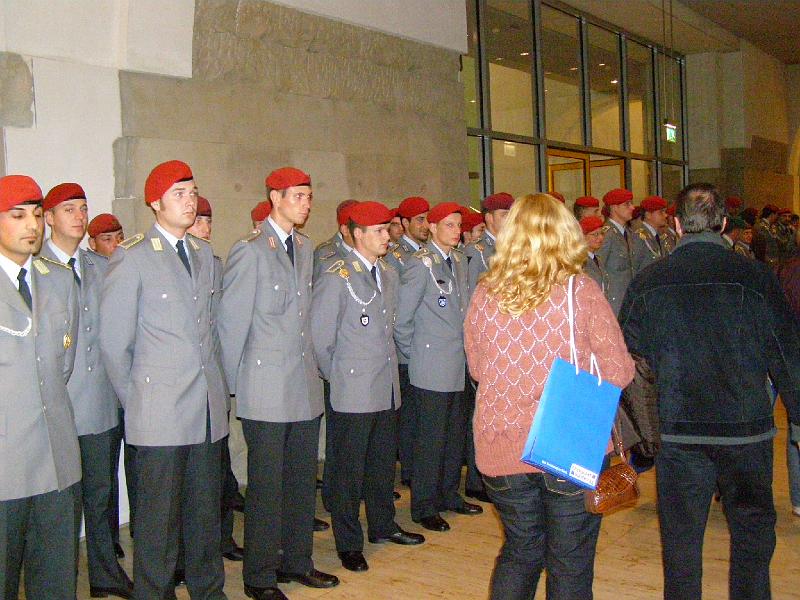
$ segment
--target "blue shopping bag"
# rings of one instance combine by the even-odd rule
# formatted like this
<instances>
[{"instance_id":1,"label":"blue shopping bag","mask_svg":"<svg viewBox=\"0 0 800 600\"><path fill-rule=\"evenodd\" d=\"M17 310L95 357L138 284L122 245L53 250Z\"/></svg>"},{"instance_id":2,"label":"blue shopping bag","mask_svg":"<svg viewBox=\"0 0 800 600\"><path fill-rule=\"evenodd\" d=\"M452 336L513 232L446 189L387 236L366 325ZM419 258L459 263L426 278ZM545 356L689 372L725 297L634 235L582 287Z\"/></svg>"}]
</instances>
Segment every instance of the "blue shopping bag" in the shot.
<instances>
[{"instance_id":1,"label":"blue shopping bag","mask_svg":"<svg viewBox=\"0 0 800 600\"><path fill-rule=\"evenodd\" d=\"M540 399L523 453L522 461L586 488L595 489L601 469L622 389L601 379L595 356L591 355L591 368L596 374L577 368L577 354L574 341L574 322L572 300L572 278L570 278L568 288L571 357L572 363L560 358L554 360Z\"/></svg>"}]
</instances>

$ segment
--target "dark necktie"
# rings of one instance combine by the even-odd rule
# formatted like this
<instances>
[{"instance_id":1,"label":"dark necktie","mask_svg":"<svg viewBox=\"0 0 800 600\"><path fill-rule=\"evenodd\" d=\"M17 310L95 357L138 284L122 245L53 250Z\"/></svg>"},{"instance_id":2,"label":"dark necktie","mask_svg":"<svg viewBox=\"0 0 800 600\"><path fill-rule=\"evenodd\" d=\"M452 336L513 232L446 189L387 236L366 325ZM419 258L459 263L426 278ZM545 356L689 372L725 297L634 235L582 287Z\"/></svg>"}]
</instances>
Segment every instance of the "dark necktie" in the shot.
<instances>
[{"instance_id":1,"label":"dark necktie","mask_svg":"<svg viewBox=\"0 0 800 600\"><path fill-rule=\"evenodd\" d=\"M375 265L373 265L370 271L372 277L376 284L376 286L378 282L377 279L377 269Z\"/></svg>"},{"instance_id":2,"label":"dark necktie","mask_svg":"<svg viewBox=\"0 0 800 600\"><path fill-rule=\"evenodd\" d=\"M76 266L76 259L73 257L68 260L68 264L72 270L74 279L76 283L80 288L81 285L81 279L77 271Z\"/></svg>"},{"instance_id":3,"label":"dark necktie","mask_svg":"<svg viewBox=\"0 0 800 600\"><path fill-rule=\"evenodd\" d=\"M593 255L592 258L593 261L596 265L598 269L600 269L600 265L599 260L596 255Z\"/></svg>"},{"instance_id":4,"label":"dark necktie","mask_svg":"<svg viewBox=\"0 0 800 600\"><path fill-rule=\"evenodd\" d=\"M627 246L629 244L627 228L624 228L623 231L623 236L626 243Z\"/></svg>"},{"instance_id":5,"label":"dark necktie","mask_svg":"<svg viewBox=\"0 0 800 600\"><path fill-rule=\"evenodd\" d=\"M452 260L450 256L448 256L445 261L447 264L452 274L453 271Z\"/></svg>"},{"instance_id":6,"label":"dark necktie","mask_svg":"<svg viewBox=\"0 0 800 600\"><path fill-rule=\"evenodd\" d=\"M18 274L17 278L19 285L19 292L29 309L32 310L32 298L30 289L27 282L25 278L27 274L27 270L25 268L21 268Z\"/></svg>"},{"instance_id":7,"label":"dark necktie","mask_svg":"<svg viewBox=\"0 0 800 600\"><path fill-rule=\"evenodd\" d=\"M655 239L658 246L659 252L659 253L663 253L663 249L660 237L658 233L655 234Z\"/></svg>"},{"instance_id":8,"label":"dark necktie","mask_svg":"<svg viewBox=\"0 0 800 600\"><path fill-rule=\"evenodd\" d=\"M294 257L293 236L289 235L286 239L286 250L291 263L294 267Z\"/></svg>"},{"instance_id":9,"label":"dark necktie","mask_svg":"<svg viewBox=\"0 0 800 600\"><path fill-rule=\"evenodd\" d=\"M191 269L188 257L184 245L183 240L178 240L176 244L177 252L180 259L187 271L191 277Z\"/></svg>"}]
</instances>

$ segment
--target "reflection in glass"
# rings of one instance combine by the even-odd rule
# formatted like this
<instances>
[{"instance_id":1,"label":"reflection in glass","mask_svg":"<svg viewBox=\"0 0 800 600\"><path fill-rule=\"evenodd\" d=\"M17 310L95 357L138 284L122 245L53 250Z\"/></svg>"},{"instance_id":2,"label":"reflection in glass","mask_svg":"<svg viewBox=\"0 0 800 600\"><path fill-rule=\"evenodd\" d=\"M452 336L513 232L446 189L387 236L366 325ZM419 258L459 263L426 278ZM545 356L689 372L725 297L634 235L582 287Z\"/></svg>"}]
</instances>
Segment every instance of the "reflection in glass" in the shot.
<instances>
[{"instance_id":1,"label":"reflection in glass","mask_svg":"<svg viewBox=\"0 0 800 600\"><path fill-rule=\"evenodd\" d=\"M526 194L535 193L538 189L537 183L536 154L536 146L500 140L493 140L492 145L493 180L493 192L505 191L516 197Z\"/></svg>"},{"instance_id":2,"label":"reflection in glass","mask_svg":"<svg viewBox=\"0 0 800 600\"><path fill-rule=\"evenodd\" d=\"M544 69L546 121L546 135L548 139L577 144L583 144L583 136L581 100L581 66L578 19L552 8L543 5L541 9L542 21L542 61Z\"/></svg>"},{"instance_id":3,"label":"reflection in glass","mask_svg":"<svg viewBox=\"0 0 800 600\"><path fill-rule=\"evenodd\" d=\"M592 154L590 164L590 177L591 195L600 199L608 192L613 189L625 187L624 159Z\"/></svg>"},{"instance_id":4,"label":"reflection in glass","mask_svg":"<svg viewBox=\"0 0 800 600\"><path fill-rule=\"evenodd\" d=\"M631 152L655 155L653 111L654 107L652 56L650 48L629 40L626 45L627 53L627 78L630 148Z\"/></svg>"},{"instance_id":5,"label":"reflection in glass","mask_svg":"<svg viewBox=\"0 0 800 600\"><path fill-rule=\"evenodd\" d=\"M632 178L630 190L633 192L636 203L654 192L655 188L653 163L649 161L631 160L631 176Z\"/></svg>"},{"instance_id":6,"label":"reflection in glass","mask_svg":"<svg viewBox=\"0 0 800 600\"><path fill-rule=\"evenodd\" d=\"M586 156L575 153L556 151L548 151L548 173L549 177L548 190L561 193L564 197L566 205L571 208L576 198L586 195Z\"/></svg>"},{"instance_id":7,"label":"reflection in glass","mask_svg":"<svg viewBox=\"0 0 800 600\"><path fill-rule=\"evenodd\" d=\"M483 171L482 164L482 149L480 137L468 136L468 172L470 195L470 205L479 209L483 194L483 184L482 175Z\"/></svg>"},{"instance_id":8,"label":"reflection in glass","mask_svg":"<svg viewBox=\"0 0 800 600\"><path fill-rule=\"evenodd\" d=\"M534 115L532 83L533 61L533 49L532 28L529 2L511 2L499 0L489 0L486 4L486 25L484 31L489 69L491 120L492 130L528 136L534 136Z\"/></svg>"},{"instance_id":9,"label":"reflection in glass","mask_svg":"<svg viewBox=\"0 0 800 600\"><path fill-rule=\"evenodd\" d=\"M659 97L659 107L662 120L659 133L661 137L661 155L668 158L683 159L683 149L682 144L683 134L681 124L682 109L680 64L674 59L659 53L657 57L660 90Z\"/></svg>"},{"instance_id":10,"label":"reflection in glass","mask_svg":"<svg viewBox=\"0 0 800 600\"><path fill-rule=\"evenodd\" d=\"M618 35L591 24L588 30L588 65L590 88L592 146L617 150L621 149L620 109L621 83Z\"/></svg>"},{"instance_id":11,"label":"reflection in glass","mask_svg":"<svg viewBox=\"0 0 800 600\"><path fill-rule=\"evenodd\" d=\"M464 83L465 115L467 127L480 128L480 106L479 79L478 45L479 41L478 34L476 8L475 2L468 0L466 4L467 10L468 53L462 56L462 72Z\"/></svg>"},{"instance_id":12,"label":"reflection in glass","mask_svg":"<svg viewBox=\"0 0 800 600\"><path fill-rule=\"evenodd\" d=\"M674 202L680 190L684 187L683 176L683 167L676 165L662 164L661 168L662 188L662 195L670 204Z\"/></svg>"}]
</instances>

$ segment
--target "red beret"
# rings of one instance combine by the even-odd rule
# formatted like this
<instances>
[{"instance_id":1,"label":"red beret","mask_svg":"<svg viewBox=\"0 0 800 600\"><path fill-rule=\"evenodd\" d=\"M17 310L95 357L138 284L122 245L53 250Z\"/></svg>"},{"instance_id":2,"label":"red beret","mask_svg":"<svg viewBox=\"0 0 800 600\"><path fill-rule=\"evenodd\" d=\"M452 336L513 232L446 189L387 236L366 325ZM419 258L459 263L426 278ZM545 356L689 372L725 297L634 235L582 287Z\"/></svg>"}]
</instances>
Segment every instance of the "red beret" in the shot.
<instances>
[{"instance_id":1,"label":"red beret","mask_svg":"<svg viewBox=\"0 0 800 600\"><path fill-rule=\"evenodd\" d=\"M768 209L774 213L774 212L778 212L779 208L779 207L771 203L767 203L764 208Z\"/></svg>"},{"instance_id":2,"label":"red beret","mask_svg":"<svg viewBox=\"0 0 800 600\"><path fill-rule=\"evenodd\" d=\"M560 192L554 191L550 191L552 192L548 192L548 194L559 201L563 204L567 203L566 202L565 197Z\"/></svg>"},{"instance_id":3,"label":"red beret","mask_svg":"<svg viewBox=\"0 0 800 600\"><path fill-rule=\"evenodd\" d=\"M475 227L480 224L484 223L484 217L480 212L469 211L463 215L462 221L461 228L462 233L470 231Z\"/></svg>"},{"instance_id":4,"label":"red beret","mask_svg":"<svg viewBox=\"0 0 800 600\"><path fill-rule=\"evenodd\" d=\"M583 196L576 199L575 205L583 207L599 207L600 203L598 199L592 196Z\"/></svg>"},{"instance_id":5,"label":"red beret","mask_svg":"<svg viewBox=\"0 0 800 600\"><path fill-rule=\"evenodd\" d=\"M727 209L738 208L744 204L741 198L735 196L731 196L726 198L725 202Z\"/></svg>"},{"instance_id":6,"label":"red beret","mask_svg":"<svg viewBox=\"0 0 800 600\"><path fill-rule=\"evenodd\" d=\"M212 217L212 208L209 201L205 198L199 195L198 200L196 215L206 217Z\"/></svg>"},{"instance_id":7,"label":"red beret","mask_svg":"<svg viewBox=\"0 0 800 600\"><path fill-rule=\"evenodd\" d=\"M158 165L151 171L145 183L145 203L150 204L161 199L168 189L177 182L193 179L193 175L190 168L186 163L176 160L172 160Z\"/></svg>"},{"instance_id":8,"label":"red beret","mask_svg":"<svg viewBox=\"0 0 800 600\"><path fill-rule=\"evenodd\" d=\"M665 209L667 208L667 202L662 198L658 196L647 196L641 203L641 207L644 211L649 212Z\"/></svg>"},{"instance_id":9,"label":"red beret","mask_svg":"<svg viewBox=\"0 0 800 600\"><path fill-rule=\"evenodd\" d=\"M113 214L107 213L102 213L92 219L88 226L88 234L90 238L93 238L100 234L113 232L121 230L122 227L117 218Z\"/></svg>"},{"instance_id":10,"label":"red beret","mask_svg":"<svg viewBox=\"0 0 800 600\"><path fill-rule=\"evenodd\" d=\"M401 217L410 219L420 214L428 212L430 210L430 206L427 200L421 197L408 197L401 202L398 208L398 213Z\"/></svg>"},{"instance_id":11,"label":"red beret","mask_svg":"<svg viewBox=\"0 0 800 600\"><path fill-rule=\"evenodd\" d=\"M612 189L603 196L603 203L609 206L622 204L633 199L633 193L629 190L616 188L618 189Z\"/></svg>"},{"instance_id":12,"label":"red beret","mask_svg":"<svg viewBox=\"0 0 800 600\"><path fill-rule=\"evenodd\" d=\"M514 198L512 195L506 192L500 192L491 195L485 198L482 203L482 210L485 212L491 212L495 210L509 210L513 204Z\"/></svg>"},{"instance_id":13,"label":"red beret","mask_svg":"<svg viewBox=\"0 0 800 600\"><path fill-rule=\"evenodd\" d=\"M21 175L10 175L0 178L0 212L5 212L18 205L30 202L42 202L42 191L33 179L27 176Z\"/></svg>"},{"instance_id":14,"label":"red beret","mask_svg":"<svg viewBox=\"0 0 800 600\"><path fill-rule=\"evenodd\" d=\"M603 226L604 221L601 217L595 216L589 216L582 218L579 222L583 233L587 234L592 232Z\"/></svg>"},{"instance_id":15,"label":"red beret","mask_svg":"<svg viewBox=\"0 0 800 600\"><path fill-rule=\"evenodd\" d=\"M449 215L457 212L464 216L468 214L469 212L467 208L455 202L442 202L433 207L428 213L427 218L429 223L437 223Z\"/></svg>"},{"instance_id":16,"label":"red beret","mask_svg":"<svg viewBox=\"0 0 800 600\"><path fill-rule=\"evenodd\" d=\"M347 212L349 219L353 221L360 226L369 226L389 223L392 218L391 212L386 206L381 203L372 201L364 201L349 206Z\"/></svg>"},{"instance_id":17,"label":"red beret","mask_svg":"<svg viewBox=\"0 0 800 600\"><path fill-rule=\"evenodd\" d=\"M256 223L264 221L270 215L272 208L272 204L268 199L257 204L251 211L251 220Z\"/></svg>"},{"instance_id":18,"label":"red beret","mask_svg":"<svg viewBox=\"0 0 800 600\"><path fill-rule=\"evenodd\" d=\"M344 201L338 205L336 210L337 218L337 222L340 227L347 224L350 219L350 212L353 207L359 204L359 202L353 199Z\"/></svg>"},{"instance_id":19,"label":"red beret","mask_svg":"<svg viewBox=\"0 0 800 600\"><path fill-rule=\"evenodd\" d=\"M667 214L670 216L674 217L676 212L676 204L671 204L667 209Z\"/></svg>"},{"instance_id":20,"label":"red beret","mask_svg":"<svg viewBox=\"0 0 800 600\"><path fill-rule=\"evenodd\" d=\"M266 186L270 189L277 190L281 190L297 186L311 186L311 179L308 174L298 169L291 167L284 167L273 171L267 177L265 181Z\"/></svg>"},{"instance_id":21,"label":"red beret","mask_svg":"<svg viewBox=\"0 0 800 600\"><path fill-rule=\"evenodd\" d=\"M793 214L792 213L791 209L787 208L783 207L785 208L781 208L777 211L779 215L789 214Z\"/></svg>"},{"instance_id":22,"label":"red beret","mask_svg":"<svg viewBox=\"0 0 800 600\"><path fill-rule=\"evenodd\" d=\"M390 211L392 215L392 219L399 217L399 209L397 208L391 208Z\"/></svg>"},{"instance_id":23,"label":"red beret","mask_svg":"<svg viewBox=\"0 0 800 600\"><path fill-rule=\"evenodd\" d=\"M62 202L75 199L86 199L86 195L82 187L76 183L61 183L52 188L45 197L43 203L43 210L50 210Z\"/></svg>"}]
</instances>

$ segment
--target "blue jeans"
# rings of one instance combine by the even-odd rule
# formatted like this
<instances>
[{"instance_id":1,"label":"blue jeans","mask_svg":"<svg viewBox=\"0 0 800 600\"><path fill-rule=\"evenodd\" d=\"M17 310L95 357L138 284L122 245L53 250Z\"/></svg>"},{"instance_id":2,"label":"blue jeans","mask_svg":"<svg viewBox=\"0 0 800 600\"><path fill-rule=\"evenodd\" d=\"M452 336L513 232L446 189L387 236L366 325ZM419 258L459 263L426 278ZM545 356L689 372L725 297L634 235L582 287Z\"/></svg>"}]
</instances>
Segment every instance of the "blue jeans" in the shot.
<instances>
[{"instance_id":1,"label":"blue jeans","mask_svg":"<svg viewBox=\"0 0 800 600\"><path fill-rule=\"evenodd\" d=\"M483 477L487 491L498 512L503 525L506 539L496 562L491 584L490 598L494 600L530 600L534 597L542 570L547 569L546 600L591 600L592 590L594 561L601 520L601 516L588 513L585 509L582 489L569 482L544 473L487 477Z\"/></svg>"}]
</instances>

